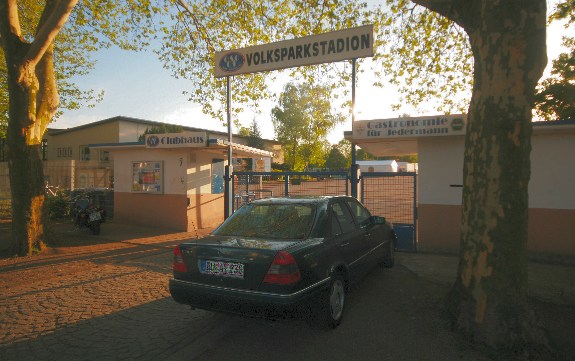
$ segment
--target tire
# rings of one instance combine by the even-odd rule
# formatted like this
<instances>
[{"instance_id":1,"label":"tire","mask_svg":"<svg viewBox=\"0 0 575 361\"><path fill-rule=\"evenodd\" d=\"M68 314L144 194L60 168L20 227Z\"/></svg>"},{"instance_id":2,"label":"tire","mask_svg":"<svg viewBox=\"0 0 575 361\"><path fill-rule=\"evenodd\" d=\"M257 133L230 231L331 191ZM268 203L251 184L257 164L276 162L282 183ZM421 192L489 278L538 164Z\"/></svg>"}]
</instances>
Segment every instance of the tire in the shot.
<instances>
[{"instance_id":1,"label":"tire","mask_svg":"<svg viewBox=\"0 0 575 361\"><path fill-rule=\"evenodd\" d=\"M383 267L387 268L391 268L394 267L395 261L395 234L391 233L389 241L387 245L384 257L382 263Z\"/></svg>"},{"instance_id":2,"label":"tire","mask_svg":"<svg viewBox=\"0 0 575 361\"><path fill-rule=\"evenodd\" d=\"M92 232L93 235L99 235L100 233L100 222L98 221L94 221L96 222L91 223L90 228Z\"/></svg>"},{"instance_id":3,"label":"tire","mask_svg":"<svg viewBox=\"0 0 575 361\"><path fill-rule=\"evenodd\" d=\"M346 296L346 292L345 281L341 275L335 275L331 281L330 286L326 294L322 298L317 311L319 313L318 318L320 328L335 328L340 325L342 320L345 306Z\"/></svg>"}]
</instances>

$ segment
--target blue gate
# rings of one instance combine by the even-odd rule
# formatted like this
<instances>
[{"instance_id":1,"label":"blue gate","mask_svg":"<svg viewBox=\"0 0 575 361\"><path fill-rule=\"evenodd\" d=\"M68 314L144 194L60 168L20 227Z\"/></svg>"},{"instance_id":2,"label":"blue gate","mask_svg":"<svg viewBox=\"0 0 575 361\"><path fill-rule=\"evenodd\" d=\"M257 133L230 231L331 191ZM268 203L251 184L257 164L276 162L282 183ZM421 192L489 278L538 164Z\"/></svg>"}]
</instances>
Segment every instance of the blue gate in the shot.
<instances>
[{"instance_id":1,"label":"blue gate","mask_svg":"<svg viewBox=\"0 0 575 361\"><path fill-rule=\"evenodd\" d=\"M416 173L408 172L375 172L373 173L362 173L360 182L361 188L361 202L375 215L383 216L394 224L394 229L397 236L397 242L396 249L402 251L413 252L417 251L416 237L417 233L416 223L417 217L417 201L416 197L417 181L417 177Z\"/></svg>"}]
</instances>

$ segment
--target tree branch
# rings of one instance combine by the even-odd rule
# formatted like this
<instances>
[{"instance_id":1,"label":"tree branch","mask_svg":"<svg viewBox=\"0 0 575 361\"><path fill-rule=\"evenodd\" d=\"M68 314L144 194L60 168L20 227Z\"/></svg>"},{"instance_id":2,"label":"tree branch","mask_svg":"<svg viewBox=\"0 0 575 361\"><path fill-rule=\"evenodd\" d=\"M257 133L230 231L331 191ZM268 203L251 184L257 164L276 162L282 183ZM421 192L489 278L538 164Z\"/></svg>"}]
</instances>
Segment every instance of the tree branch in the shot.
<instances>
[{"instance_id":1,"label":"tree branch","mask_svg":"<svg viewBox=\"0 0 575 361\"><path fill-rule=\"evenodd\" d=\"M15 0L7 0L7 22L10 28L10 32L19 38L21 38L21 29L19 19L17 1Z\"/></svg>"},{"instance_id":2,"label":"tree branch","mask_svg":"<svg viewBox=\"0 0 575 361\"><path fill-rule=\"evenodd\" d=\"M475 21L476 21L473 16L467 16L467 14L472 14L471 9L478 5L476 0L410 0L413 2L445 17L456 23L465 29L472 28Z\"/></svg>"},{"instance_id":3,"label":"tree branch","mask_svg":"<svg viewBox=\"0 0 575 361\"><path fill-rule=\"evenodd\" d=\"M46 14L49 14L45 21L41 21L39 25L39 29L31 46L23 60L23 63L33 67L38 63L46 51L51 45L59 32L66 22L78 0L62 0L60 1L48 1L45 8L46 13L42 15L42 19L44 19ZM16 0L8 0L12 2Z\"/></svg>"},{"instance_id":4,"label":"tree branch","mask_svg":"<svg viewBox=\"0 0 575 361\"><path fill-rule=\"evenodd\" d=\"M214 48L210 40L208 32L204 27L202 27L198 20L196 16L190 9L186 2L182 0L177 0L177 2L185 11L191 17L196 29L206 42L208 47L211 51L214 51ZM190 36L191 38L191 33Z\"/></svg>"}]
</instances>

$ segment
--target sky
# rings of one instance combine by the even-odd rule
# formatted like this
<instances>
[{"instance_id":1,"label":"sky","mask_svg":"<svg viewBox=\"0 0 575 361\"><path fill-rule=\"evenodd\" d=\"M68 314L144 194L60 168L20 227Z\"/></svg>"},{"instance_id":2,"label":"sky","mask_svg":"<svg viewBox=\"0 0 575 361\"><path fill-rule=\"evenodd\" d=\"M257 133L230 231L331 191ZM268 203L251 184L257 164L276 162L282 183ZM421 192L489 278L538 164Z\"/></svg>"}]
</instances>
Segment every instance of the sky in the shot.
<instances>
[{"instance_id":1,"label":"sky","mask_svg":"<svg viewBox=\"0 0 575 361\"><path fill-rule=\"evenodd\" d=\"M105 90L104 99L93 108L84 107L78 110L63 110L63 115L49 126L53 128L69 128L117 116L122 116L212 130L227 132L227 127L219 121L203 114L199 105L189 102L183 92L193 90L192 81L173 78L170 71L163 68L153 52L130 52L113 48L98 51L95 55L97 62L95 68L89 75L77 78L75 82L83 89ZM385 89L372 87L372 73L358 73L356 92L356 120L369 119L381 119L398 117L399 113L391 109L391 105L399 99L396 91L389 86ZM257 115L247 110L239 119L243 127L249 127L255 118L263 138L274 139L274 131L271 119L271 109L277 104L270 102L260 104L261 114ZM552 59L556 58L561 51L561 35L566 31L561 24L553 23L548 29L548 51L549 63L545 74L548 74ZM350 116L345 123L333 130L327 138L334 145L343 138L343 132L352 130ZM435 115L435 111L431 110L427 113L409 113L413 116ZM278 93L282 89L284 84L278 84ZM239 131L233 127L233 133Z\"/></svg>"}]
</instances>

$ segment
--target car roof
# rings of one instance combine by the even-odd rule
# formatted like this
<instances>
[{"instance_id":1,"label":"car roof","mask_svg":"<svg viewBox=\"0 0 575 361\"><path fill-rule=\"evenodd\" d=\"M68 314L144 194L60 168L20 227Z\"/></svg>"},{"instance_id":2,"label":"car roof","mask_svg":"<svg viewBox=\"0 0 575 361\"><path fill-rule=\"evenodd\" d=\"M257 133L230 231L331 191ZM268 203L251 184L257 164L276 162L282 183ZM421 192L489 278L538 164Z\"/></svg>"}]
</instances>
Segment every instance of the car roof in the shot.
<instances>
[{"instance_id":1,"label":"car roof","mask_svg":"<svg viewBox=\"0 0 575 361\"><path fill-rule=\"evenodd\" d=\"M342 195L340 196L301 196L279 197L275 197L259 199L253 201L252 203L257 204L321 204L326 203L333 199L349 199L353 197Z\"/></svg>"}]
</instances>

